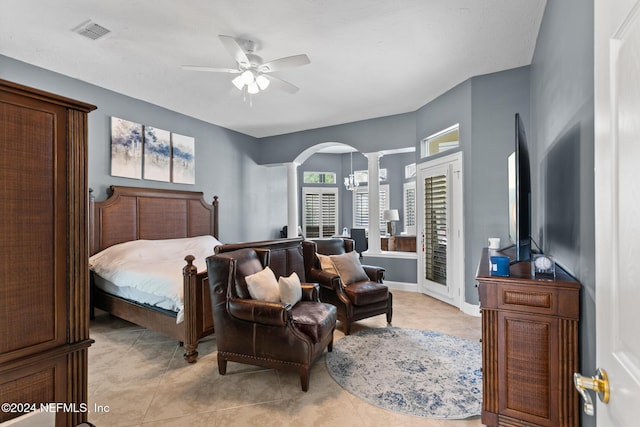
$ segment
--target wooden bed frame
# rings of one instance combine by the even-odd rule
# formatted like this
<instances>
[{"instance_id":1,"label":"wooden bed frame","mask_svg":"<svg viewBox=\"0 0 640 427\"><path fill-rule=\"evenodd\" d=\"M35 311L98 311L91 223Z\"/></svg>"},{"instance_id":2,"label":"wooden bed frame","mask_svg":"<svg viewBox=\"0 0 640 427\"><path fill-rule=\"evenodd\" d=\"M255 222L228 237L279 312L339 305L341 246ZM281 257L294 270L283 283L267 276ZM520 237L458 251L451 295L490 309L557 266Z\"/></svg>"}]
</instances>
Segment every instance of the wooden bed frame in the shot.
<instances>
[{"instance_id":1,"label":"wooden bed frame","mask_svg":"<svg viewBox=\"0 0 640 427\"><path fill-rule=\"evenodd\" d=\"M104 201L96 203L90 189L89 205L89 232L90 256L115 244L140 239L152 240L212 235L218 238L218 197L214 196L212 205L205 203L202 192L111 186L109 190L110 196ZM95 286L92 271L91 276L91 310L96 307L118 317L176 339L184 344L184 357L187 362L196 362L198 355L197 348L199 339L213 333L214 329L207 272L198 274L191 255L185 253L184 281L184 321L176 324L177 313L154 308L108 294Z\"/></svg>"}]
</instances>

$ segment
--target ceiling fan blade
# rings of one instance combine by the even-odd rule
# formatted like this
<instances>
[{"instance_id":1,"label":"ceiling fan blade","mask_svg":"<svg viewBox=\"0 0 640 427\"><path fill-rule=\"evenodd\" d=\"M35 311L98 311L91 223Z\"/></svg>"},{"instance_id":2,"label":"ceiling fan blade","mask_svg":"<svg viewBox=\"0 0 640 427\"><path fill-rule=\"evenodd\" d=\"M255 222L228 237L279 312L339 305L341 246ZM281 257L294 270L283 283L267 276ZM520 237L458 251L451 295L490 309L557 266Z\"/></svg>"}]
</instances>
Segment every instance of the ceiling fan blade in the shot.
<instances>
[{"instance_id":1,"label":"ceiling fan blade","mask_svg":"<svg viewBox=\"0 0 640 427\"><path fill-rule=\"evenodd\" d=\"M227 73L236 74L240 73L240 70L236 69L224 68L209 67L203 66L199 66L183 65L182 68L186 70L196 71L213 72Z\"/></svg>"},{"instance_id":2,"label":"ceiling fan blade","mask_svg":"<svg viewBox=\"0 0 640 427\"><path fill-rule=\"evenodd\" d=\"M223 35L217 35L227 50L233 57L237 63L246 67L250 66L250 61L240 45L234 37Z\"/></svg>"},{"instance_id":3,"label":"ceiling fan blade","mask_svg":"<svg viewBox=\"0 0 640 427\"><path fill-rule=\"evenodd\" d=\"M291 94L293 94L299 91L299 88L296 86L272 75L263 74L263 76L269 80L271 86L275 88L280 89Z\"/></svg>"},{"instance_id":4,"label":"ceiling fan blade","mask_svg":"<svg viewBox=\"0 0 640 427\"><path fill-rule=\"evenodd\" d=\"M258 67L258 70L265 73L282 70L288 68L296 67L308 64L310 63L310 60L306 54L297 55L281 58L263 64Z\"/></svg>"}]
</instances>

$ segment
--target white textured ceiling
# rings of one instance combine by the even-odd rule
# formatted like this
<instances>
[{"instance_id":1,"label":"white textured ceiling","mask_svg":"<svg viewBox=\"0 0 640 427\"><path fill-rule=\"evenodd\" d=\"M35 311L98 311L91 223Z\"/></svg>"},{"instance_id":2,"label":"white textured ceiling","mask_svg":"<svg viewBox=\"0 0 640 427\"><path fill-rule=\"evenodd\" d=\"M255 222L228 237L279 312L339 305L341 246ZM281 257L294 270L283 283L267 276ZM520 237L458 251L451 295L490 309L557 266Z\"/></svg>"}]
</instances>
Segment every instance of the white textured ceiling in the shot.
<instances>
[{"instance_id":1,"label":"white textured ceiling","mask_svg":"<svg viewBox=\"0 0 640 427\"><path fill-rule=\"evenodd\" d=\"M470 77L530 64L546 0L166 0L0 0L0 54L63 74L221 126L256 137L261 137L413 111ZM218 38L219 34L254 40L258 46L257 52L265 61L303 53L309 56L311 63L302 67L280 71L273 74L301 88L296 94L270 89L253 97L251 106L231 84L232 74L206 73L182 70L183 64L233 68L235 63ZM79 35L72 30L88 19L111 30L109 35L94 41Z\"/></svg>"}]
</instances>

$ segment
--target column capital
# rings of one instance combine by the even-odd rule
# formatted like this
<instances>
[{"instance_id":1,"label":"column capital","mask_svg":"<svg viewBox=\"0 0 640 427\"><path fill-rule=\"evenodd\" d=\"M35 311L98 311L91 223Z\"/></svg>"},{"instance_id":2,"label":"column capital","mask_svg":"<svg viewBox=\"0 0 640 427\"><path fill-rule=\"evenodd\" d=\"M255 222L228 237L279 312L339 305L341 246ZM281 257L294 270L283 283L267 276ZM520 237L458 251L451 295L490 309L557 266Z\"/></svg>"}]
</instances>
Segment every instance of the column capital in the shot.
<instances>
[{"instance_id":1,"label":"column capital","mask_svg":"<svg viewBox=\"0 0 640 427\"><path fill-rule=\"evenodd\" d=\"M363 152L362 154L369 159L379 159L384 156L384 154L380 152L371 152L365 153Z\"/></svg>"}]
</instances>

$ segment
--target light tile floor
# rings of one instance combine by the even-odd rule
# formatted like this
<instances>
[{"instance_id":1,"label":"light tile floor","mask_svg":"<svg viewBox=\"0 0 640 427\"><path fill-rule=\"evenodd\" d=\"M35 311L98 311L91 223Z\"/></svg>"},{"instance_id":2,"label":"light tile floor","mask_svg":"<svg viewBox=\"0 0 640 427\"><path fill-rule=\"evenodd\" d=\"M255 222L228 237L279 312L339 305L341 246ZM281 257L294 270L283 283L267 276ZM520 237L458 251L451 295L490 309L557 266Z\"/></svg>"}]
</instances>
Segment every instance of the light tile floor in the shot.
<instances>
[{"instance_id":1,"label":"light tile floor","mask_svg":"<svg viewBox=\"0 0 640 427\"><path fill-rule=\"evenodd\" d=\"M468 427L481 425L479 417L462 420L441 420L398 414L371 405L342 389L328 373L323 355L312 367L309 392L302 392L297 374L229 362L226 376L220 376L217 369L215 336L206 338L199 346L199 361L189 365L182 359L182 350L175 341L101 312L91 323L91 336L96 342L89 348L89 421L98 426L279 426L368 426L391 426ZM481 318L461 313L458 309L421 294L394 290L393 326L432 330L475 340L481 338ZM358 322L352 326L352 334L363 328L386 326L384 315ZM345 337L338 322L335 341Z\"/></svg>"}]
</instances>

